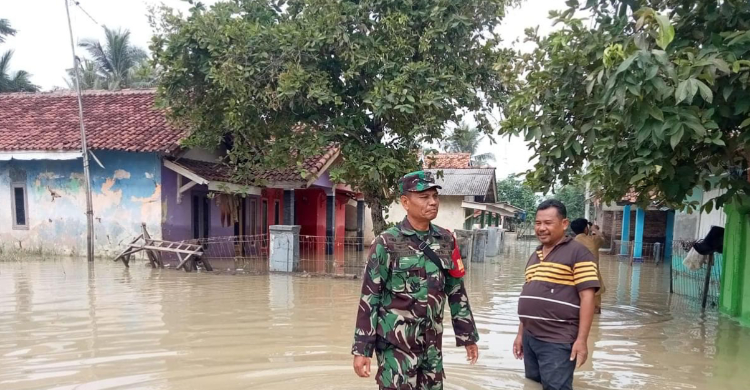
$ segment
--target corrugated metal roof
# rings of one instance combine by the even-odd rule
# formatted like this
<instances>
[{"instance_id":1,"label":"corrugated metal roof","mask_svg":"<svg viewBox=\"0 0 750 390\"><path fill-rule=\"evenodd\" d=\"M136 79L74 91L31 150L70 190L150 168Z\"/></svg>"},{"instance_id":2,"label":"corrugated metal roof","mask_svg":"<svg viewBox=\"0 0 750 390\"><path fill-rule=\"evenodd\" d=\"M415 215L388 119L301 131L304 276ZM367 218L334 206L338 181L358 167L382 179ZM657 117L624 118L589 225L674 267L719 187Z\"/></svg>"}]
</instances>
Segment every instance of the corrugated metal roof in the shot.
<instances>
[{"instance_id":1,"label":"corrugated metal roof","mask_svg":"<svg viewBox=\"0 0 750 390\"><path fill-rule=\"evenodd\" d=\"M424 170L431 172L435 175L436 181L442 188L439 192L441 195L468 196L483 196L487 194L494 180L495 172L495 168L482 168L480 169L430 169ZM442 171L442 177L439 177L438 171Z\"/></svg>"}]
</instances>

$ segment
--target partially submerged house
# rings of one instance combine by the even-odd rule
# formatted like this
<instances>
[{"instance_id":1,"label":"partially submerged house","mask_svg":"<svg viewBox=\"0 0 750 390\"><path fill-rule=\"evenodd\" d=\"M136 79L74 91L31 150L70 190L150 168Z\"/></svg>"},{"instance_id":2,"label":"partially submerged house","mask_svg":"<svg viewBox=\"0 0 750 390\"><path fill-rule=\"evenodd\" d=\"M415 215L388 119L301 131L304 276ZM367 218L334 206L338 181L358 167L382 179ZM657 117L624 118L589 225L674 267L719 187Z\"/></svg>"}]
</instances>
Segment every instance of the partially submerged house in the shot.
<instances>
[{"instance_id":1,"label":"partially submerged house","mask_svg":"<svg viewBox=\"0 0 750 390\"><path fill-rule=\"evenodd\" d=\"M669 254L673 239L674 222L675 212L669 209L653 203L644 208L636 205L637 193L627 193L620 201L611 203L596 202L595 207L596 222L600 227L605 240L605 248L612 254L627 256L637 259L650 258L661 258L664 253Z\"/></svg>"},{"instance_id":2,"label":"partially submerged house","mask_svg":"<svg viewBox=\"0 0 750 390\"><path fill-rule=\"evenodd\" d=\"M501 226L504 218L515 216L515 212L506 204L497 203L497 185L495 173L495 168L481 168L469 166L471 155L467 153L428 154L424 159L425 171L432 173L437 182L442 188L439 192L440 196L440 211L434 223L452 231L459 229L470 229L474 227ZM400 203L396 202L390 206L388 213L388 221L396 223L401 221L406 215Z\"/></svg>"},{"instance_id":3,"label":"partially submerged house","mask_svg":"<svg viewBox=\"0 0 750 390\"><path fill-rule=\"evenodd\" d=\"M364 204L361 195L346 186L331 182L328 170L339 158L339 150L331 147L321 155L306 158L302 164L309 174L303 177L296 168L265 170L257 173L263 184L262 188L237 181L229 168L221 162L226 150L182 149L179 141L188 135L186 130L173 127L166 119L164 112L154 107L154 91L86 91L83 96L86 131L92 156L90 160L95 227L95 249L98 256L113 256L146 225L153 238L176 241L228 236L267 236L269 226L279 224L299 224L303 235L322 238L314 241L314 250L329 254L344 240L348 230L361 239L364 234ZM77 100L74 94L57 92L37 94L0 94L0 247L4 251L20 250L44 254L84 254L86 232L85 199ZM260 246L268 246L268 239L259 239Z\"/></svg>"}]
</instances>

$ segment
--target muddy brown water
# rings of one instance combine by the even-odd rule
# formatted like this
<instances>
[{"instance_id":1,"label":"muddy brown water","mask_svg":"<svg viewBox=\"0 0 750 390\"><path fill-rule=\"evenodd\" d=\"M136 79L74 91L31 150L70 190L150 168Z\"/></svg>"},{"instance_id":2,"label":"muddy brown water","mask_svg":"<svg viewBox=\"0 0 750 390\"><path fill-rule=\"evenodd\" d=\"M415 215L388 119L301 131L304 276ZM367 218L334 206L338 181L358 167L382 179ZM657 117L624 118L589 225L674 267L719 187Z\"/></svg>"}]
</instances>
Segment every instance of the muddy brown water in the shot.
<instances>
[{"instance_id":1,"label":"muddy brown water","mask_svg":"<svg viewBox=\"0 0 750 390\"><path fill-rule=\"evenodd\" d=\"M45 389L66 390L153 389L375 389L374 380L357 378L352 371L350 351L360 280L310 278L281 274L246 275L190 273L172 270L151 270L141 260L126 270L121 263L97 262L92 266L80 259L0 261L0 390ZM609 290L604 299L605 312L594 323L590 340L593 357L575 376L576 389L750 389L750 331L711 311L703 315L691 300L668 295L669 275L666 268L625 263L603 257L602 266ZM523 265L532 248L527 245L506 245L502 255L485 264L472 264L466 282L480 334L480 362L475 366L466 365L463 350L453 346L451 326L446 326L446 389L542 389L523 378L523 363L512 358L511 347L518 324L515 309L523 278Z\"/></svg>"}]
</instances>

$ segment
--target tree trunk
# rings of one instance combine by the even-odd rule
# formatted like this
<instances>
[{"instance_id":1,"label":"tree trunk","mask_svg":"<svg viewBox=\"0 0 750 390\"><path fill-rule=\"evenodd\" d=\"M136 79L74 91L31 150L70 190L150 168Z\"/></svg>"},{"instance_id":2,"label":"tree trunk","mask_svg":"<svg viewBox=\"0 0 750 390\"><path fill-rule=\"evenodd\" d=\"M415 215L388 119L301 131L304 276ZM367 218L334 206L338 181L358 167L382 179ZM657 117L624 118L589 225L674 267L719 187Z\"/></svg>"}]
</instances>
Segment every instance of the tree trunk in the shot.
<instances>
[{"instance_id":1,"label":"tree trunk","mask_svg":"<svg viewBox=\"0 0 750 390\"><path fill-rule=\"evenodd\" d=\"M367 196L365 198L366 202L370 208L371 215L373 224L373 231L376 236L382 232L386 229L387 223L384 218L383 214L385 207L381 199L377 197Z\"/></svg>"}]
</instances>

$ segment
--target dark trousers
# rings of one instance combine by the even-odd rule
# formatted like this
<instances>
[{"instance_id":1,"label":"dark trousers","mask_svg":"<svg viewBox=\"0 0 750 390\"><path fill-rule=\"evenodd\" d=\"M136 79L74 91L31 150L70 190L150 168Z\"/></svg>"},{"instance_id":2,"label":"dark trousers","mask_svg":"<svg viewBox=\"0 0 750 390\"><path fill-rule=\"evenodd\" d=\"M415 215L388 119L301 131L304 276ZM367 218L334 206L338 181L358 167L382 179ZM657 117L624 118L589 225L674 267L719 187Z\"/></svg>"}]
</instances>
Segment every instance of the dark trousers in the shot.
<instances>
[{"instance_id":1,"label":"dark trousers","mask_svg":"<svg viewBox=\"0 0 750 390\"><path fill-rule=\"evenodd\" d=\"M572 349L572 344L553 343L540 340L525 332L523 336L523 347L525 371L526 378L542 383L543 390L572 390L573 376L575 369L575 361L570 361L570 357Z\"/></svg>"}]
</instances>

